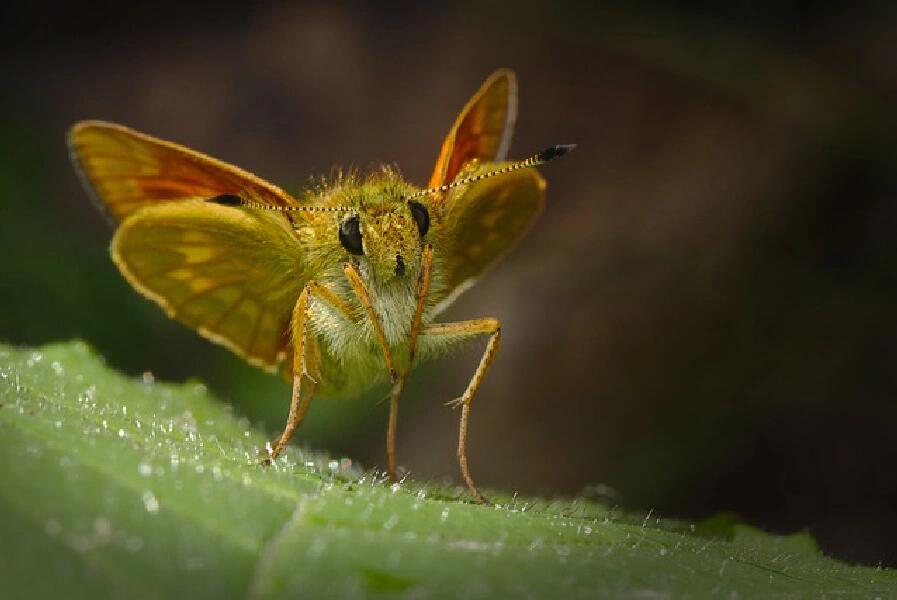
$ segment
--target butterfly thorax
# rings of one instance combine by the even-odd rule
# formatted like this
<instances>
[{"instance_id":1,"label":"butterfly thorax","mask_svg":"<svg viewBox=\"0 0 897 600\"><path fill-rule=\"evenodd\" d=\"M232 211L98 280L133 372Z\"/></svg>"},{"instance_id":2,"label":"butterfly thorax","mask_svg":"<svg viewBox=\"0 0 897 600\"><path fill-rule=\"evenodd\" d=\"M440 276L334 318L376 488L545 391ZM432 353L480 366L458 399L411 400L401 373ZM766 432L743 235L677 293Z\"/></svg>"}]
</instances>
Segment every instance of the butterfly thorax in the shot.
<instances>
[{"instance_id":1,"label":"butterfly thorax","mask_svg":"<svg viewBox=\"0 0 897 600\"><path fill-rule=\"evenodd\" d=\"M305 275L332 290L353 311L352 320L324 300L313 299L311 325L322 345L323 354L338 360L342 367L354 370L383 372L381 355L372 323L344 273L343 266L348 263L354 266L364 282L385 337L399 361L406 351L412 322L417 305L424 244L436 242L438 227L430 228L429 212L422 204L412 208L404 198L416 189L391 170L385 169L363 180L350 176L342 177L321 187L316 193L305 199L307 205L337 210L311 211L296 214L294 228L308 266ZM429 295L423 319L429 321L443 286L438 268L434 268L431 289L438 293Z\"/></svg>"}]
</instances>

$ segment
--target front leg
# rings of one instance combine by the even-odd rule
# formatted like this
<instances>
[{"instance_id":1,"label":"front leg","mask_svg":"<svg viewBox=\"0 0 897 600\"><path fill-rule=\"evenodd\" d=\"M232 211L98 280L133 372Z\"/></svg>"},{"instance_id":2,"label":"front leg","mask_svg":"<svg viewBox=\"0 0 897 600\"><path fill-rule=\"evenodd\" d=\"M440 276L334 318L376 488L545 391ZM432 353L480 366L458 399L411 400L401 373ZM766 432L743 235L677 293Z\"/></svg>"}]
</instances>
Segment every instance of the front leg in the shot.
<instances>
[{"instance_id":1,"label":"front leg","mask_svg":"<svg viewBox=\"0 0 897 600\"><path fill-rule=\"evenodd\" d=\"M432 270L433 252L432 244L428 243L423 246L421 261L421 269L418 284L416 310L413 317L409 337L408 364L405 376L409 374L412 367L416 351L417 340L421 329L421 325L422 317L430 287Z\"/></svg>"},{"instance_id":2,"label":"front leg","mask_svg":"<svg viewBox=\"0 0 897 600\"><path fill-rule=\"evenodd\" d=\"M389 346L386 339L378 317L375 312L371 298L366 286L357 269L350 263L344 264L344 272L356 295L367 314L382 351L391 382L395 385L398 380L398 376Z\"/></svg>"},{"instance_id":3,"label":"front leg","mask_svg":"<svg viewBox=\"0 0 897 600\"><path fill-rule=\"evenodd\" d=\"M433 252L432 244L426 243L422 251L422 265L418 283L416 309L412 320L408 344L408 365L400 375L396 371L389 347L378 318L374 310L370 296L357 270L350 264L345 265L344 270L357 296L368 314L384 355L384 359L389 370L392 387L390 391L390 411L387 432L386 446L387 452L387 471L392 482L397 480L396 439L398 402L412 367L426 299L430 287Z\"/></svg>"},{"instance_id":4,"label":"front leg","mask_svg":"<svg viewBox=\"0 0 897 600\"><path fill-rule=\"evenodd\" d=\"M393 385L390 394L390 411L386 439L388 472L392 482L397 480L396 440L397 432L397 417L398 403L402 392L413 365L418 337L421 330L421 322L427 296L430 288L433 251L432 245L428 243L423 247L422 258L422 265L418 283L416 309L413 317L408 340L408 360L406 369L401 373L398 382Z\"/></svg>"},{"instance_id":5,"label":"front leg","mask_svg":"<svg viewBox=\"0 0 897 600\"><path fill-rule=\"evenodd\" d=\"M372 300L365 284L357 270L353 265L347 263L344 267L344 272L361 304L366 312L381 348L392 385L390 396L390 415L387 438L387 470L391 481L397 481L397 474L395 457L394 442L389 432L394 432L397 413L397 406L398 398L404 386L405 377L399 377L395 367L390 348L386 339L378 317L374 309Z\"/></svg>"},{"instance_id":6,"label":"front leg","mask_svg":"<svg viewBox=\"0 0 897 600\"><path fill-rule=\"evenodd\" d=\"M500 322L493 318L480 319L443 324L433 324L423 328L420 335L435 338L429 342L437 346L441 339L446 344L453 344L473 336L486 335L490 336L479 364L463 395L452 404L461 406L461 412L457 453L462 476L470 492L479 503L486 503L486 500L478 490L470 474L466 449L468 432L470 405L500 345Z\"/></svg>"}]
</instances>

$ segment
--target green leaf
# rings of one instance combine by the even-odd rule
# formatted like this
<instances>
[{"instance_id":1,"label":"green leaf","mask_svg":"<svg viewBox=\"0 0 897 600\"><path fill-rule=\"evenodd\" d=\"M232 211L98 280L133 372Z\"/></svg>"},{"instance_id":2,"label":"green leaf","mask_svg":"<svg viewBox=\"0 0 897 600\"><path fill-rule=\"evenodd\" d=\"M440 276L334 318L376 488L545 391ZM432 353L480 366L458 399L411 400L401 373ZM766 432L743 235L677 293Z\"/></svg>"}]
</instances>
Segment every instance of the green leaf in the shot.
<instances>
[{"instance_id":1,"label":"green leaf","mask_svg":"<svg viewBox=\"0 0 897 600\"><path fill-rule=\"evenodd\" d=\"M0 580L5 597L132 598L282 598L286 597L531 598L623 597L818 597L823 596L892 597L897 595L897 576L893 570L849 566L821 555L808 535L776 537L736 524L693 530L685 523L619 513L585 500L551 502L492 493L497 506L470 505L460 489L406 483L397 486L322 455L291 450L270 469L256 464L265 436L234 415L199 383L175 385L129 378L108 370L86 345L76 342L29 350L0 346Z\"/></svg>"}]
</instances>

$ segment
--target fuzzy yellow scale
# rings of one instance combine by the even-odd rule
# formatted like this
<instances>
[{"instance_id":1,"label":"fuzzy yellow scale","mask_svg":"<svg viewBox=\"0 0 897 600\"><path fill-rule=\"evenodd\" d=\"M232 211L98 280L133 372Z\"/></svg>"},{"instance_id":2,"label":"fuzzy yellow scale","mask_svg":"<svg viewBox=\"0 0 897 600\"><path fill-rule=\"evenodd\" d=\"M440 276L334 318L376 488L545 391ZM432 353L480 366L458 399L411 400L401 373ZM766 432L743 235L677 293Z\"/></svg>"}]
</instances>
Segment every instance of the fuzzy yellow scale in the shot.
<instances>
[{"instance_id":1,"label":"fuzzy yellow scale","mask_svg":"<svg viewBox=\"0 0 897 600\"><path fill-rule=\"evenodd\" d=\"M504 162L516 113L516 80L511 70L494 72L464 108L446 138L427 189L416 188L387 167L365 178L341 177L297 198L248 172L179 145L110 123L89 120L74 125L68 138L73 160L87 190L117 226L111 245L112 259L133 287L178 320L258 366L274 371L280 369L293 383L290 413L283 432L262 462L269 463L282 452L315 397L352 397L378 383L390 383L390 416L387 434L387 470L396 478L395 439L398 402L411 369L418 362L444 355L471 338L485 338L486 350L467 388L454 404L461 409L458 454L462 477L476 500L484 501L469 472L466 443L471 402L500 344L500 324L494 317L447 323L438 323L438 315L525 235L543 207L545 182L532 168L566 152L571 146L556 146L521 162Z\"/></svg>"}]
</instances>

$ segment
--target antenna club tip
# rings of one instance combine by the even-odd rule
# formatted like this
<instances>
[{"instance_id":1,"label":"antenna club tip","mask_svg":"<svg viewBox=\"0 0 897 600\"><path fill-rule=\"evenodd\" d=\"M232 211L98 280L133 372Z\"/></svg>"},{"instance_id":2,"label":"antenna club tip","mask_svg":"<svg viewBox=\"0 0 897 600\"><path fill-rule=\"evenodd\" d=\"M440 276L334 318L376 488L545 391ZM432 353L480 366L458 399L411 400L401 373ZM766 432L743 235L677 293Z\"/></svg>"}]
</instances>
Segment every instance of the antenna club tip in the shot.
<instances>
[{"instance_id":1,"label":"antenna club tip","mask_svg":"<svg viewBox=\"0 0 897 600\"><path fill-rule=\"evenodd\" d=\"M576 148L576 144L560 144L551 147L541 152L538 156L538 160L541 162L548 162L564 155Z\"/></svg>"}]
</instances>

